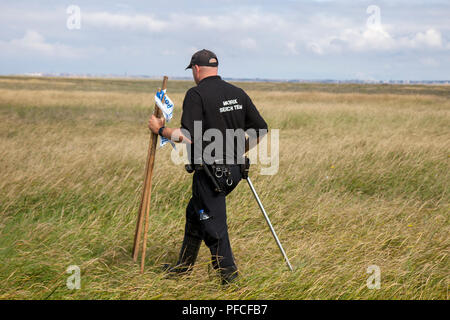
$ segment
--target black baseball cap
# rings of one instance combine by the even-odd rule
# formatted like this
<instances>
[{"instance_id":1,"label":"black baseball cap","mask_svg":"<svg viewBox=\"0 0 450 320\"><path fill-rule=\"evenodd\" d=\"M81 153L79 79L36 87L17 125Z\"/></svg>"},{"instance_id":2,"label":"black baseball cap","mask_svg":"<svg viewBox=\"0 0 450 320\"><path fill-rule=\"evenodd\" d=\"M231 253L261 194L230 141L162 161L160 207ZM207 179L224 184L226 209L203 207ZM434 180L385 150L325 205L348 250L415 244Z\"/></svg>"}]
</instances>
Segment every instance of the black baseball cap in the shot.
<instances>
[{"instance_id":1,"label":"black baseball cap","mask_svg":"<svg viewBox=\"0 0 450 320\"><path fill-rule=\"evenodd\" d=\"M211 51L204 49L193 54L190 63L186 68L185 70L192 68L192 65L217 67L218 65L218 60L216 55Z\"/></svg>"}]
</instances>

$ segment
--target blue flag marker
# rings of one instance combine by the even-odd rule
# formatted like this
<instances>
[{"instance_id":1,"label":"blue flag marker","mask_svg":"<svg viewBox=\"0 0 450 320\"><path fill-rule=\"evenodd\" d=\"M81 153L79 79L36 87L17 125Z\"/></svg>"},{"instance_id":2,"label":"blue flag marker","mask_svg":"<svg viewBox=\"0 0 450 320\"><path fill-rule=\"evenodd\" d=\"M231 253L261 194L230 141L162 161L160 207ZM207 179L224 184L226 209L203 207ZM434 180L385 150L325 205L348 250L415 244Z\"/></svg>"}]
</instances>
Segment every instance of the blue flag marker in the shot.
<instances>
[{"instance_id":1,"label":"blue flag marker","mask_svg":"<svg viewBox=\"0 0 450 320\"><path fill-rule=\"evenodd\" d=\"M166 90L161 90L156 92L155 98L155 102L158 107L162 112L166 122L170 121L173 115L174 104L173 103L166 93ZM174 149L176 149L175 144L171 140L164 137L161 137L160 144L161 147L165 145L168 141L171 144Z\"/></svg>"}]
</instances>

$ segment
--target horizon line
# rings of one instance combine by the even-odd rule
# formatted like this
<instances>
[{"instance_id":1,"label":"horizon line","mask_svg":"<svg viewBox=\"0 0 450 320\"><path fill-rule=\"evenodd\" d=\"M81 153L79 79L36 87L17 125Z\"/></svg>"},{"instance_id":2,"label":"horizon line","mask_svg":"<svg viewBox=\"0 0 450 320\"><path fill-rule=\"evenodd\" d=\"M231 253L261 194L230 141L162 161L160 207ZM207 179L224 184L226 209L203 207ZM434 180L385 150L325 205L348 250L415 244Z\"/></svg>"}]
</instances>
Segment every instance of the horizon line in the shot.
<instances>
[{"instance_id":1,"label":"horizon line","mask_svg":"<svg viewBox=\"0 0 450 320\"><path fill-rule=\"evenodd\" d=\"M410 79L385 79L381 80L373 79L367 79L349 78L345 79L325 78L308 79L304 78L266 78L256 77L252 78L232 77L228 77L222 76L223 80L249 82L274 82L311 83L315 82L330 83L337 83L341 82L348 83L366 83L381 84L385 83L418 84L423 83L450 84L450 79L445 80L431 79L412 80ZM104 78L115 79L132 79L153 80L160 79L162 76L140 74L126 74L84 73L77 73L63 72L57 73L35 72L26 72L28 73L8 74L0 74L0 77L50 77L73 78L85 78L100 79ZM167 75L174 80L187 81L193 81L192 76L181 76Z\"/></svg>"}]
</instances>

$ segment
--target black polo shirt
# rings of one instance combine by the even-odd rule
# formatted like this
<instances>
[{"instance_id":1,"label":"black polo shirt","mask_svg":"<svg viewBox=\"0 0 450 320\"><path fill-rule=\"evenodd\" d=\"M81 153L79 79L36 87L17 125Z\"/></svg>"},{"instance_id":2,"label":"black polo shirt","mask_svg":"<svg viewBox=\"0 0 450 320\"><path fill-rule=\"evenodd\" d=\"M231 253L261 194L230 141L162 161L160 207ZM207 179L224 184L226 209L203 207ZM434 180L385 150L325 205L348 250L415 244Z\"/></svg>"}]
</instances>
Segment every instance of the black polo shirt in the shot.
<instances>
[{"instance_id":1,"label":"black polo shirt","mask_svg":"<svg viewBox=\"0 0 450 320\"><path fill-rule=\"evenodd\" d=\"M218 76L213 76L202 79L197 86L188 90L183 103L183 111L181 121L181 128L188 132L193 145L187 145L191 163L197 164L201 161L211 164L211 157L218 162L235 163L240 163L245 150L245 133L252 137L259 136L261 130L267 130L267 124L261 116L250 98L243 90L223 80ZM222 148L218 148L220 144L219 139L222 139ZM197 128L194 127L197 121Z\"/></svg>"}]
</instances>

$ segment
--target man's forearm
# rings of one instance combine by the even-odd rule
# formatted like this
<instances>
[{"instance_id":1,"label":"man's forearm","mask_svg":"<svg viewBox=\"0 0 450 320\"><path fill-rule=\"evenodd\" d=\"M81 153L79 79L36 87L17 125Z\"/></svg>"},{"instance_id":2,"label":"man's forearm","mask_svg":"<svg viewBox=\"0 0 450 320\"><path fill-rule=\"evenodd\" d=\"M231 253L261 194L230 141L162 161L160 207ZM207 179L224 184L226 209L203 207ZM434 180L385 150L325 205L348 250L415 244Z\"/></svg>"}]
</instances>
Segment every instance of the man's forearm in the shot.
<instances>
[{"instance_id":1,"label":"man's forearm","mask_svg":"<svg viewBox=\"0 0 450 320\"><path fill-rule=\"evenodd\" d=\"M185 143L190 144L191 142L188 138L183 135L180 128L171 128L165 127L162 132L162 136L174 142L181 143Z\"/></svg>"}]
</instances>

